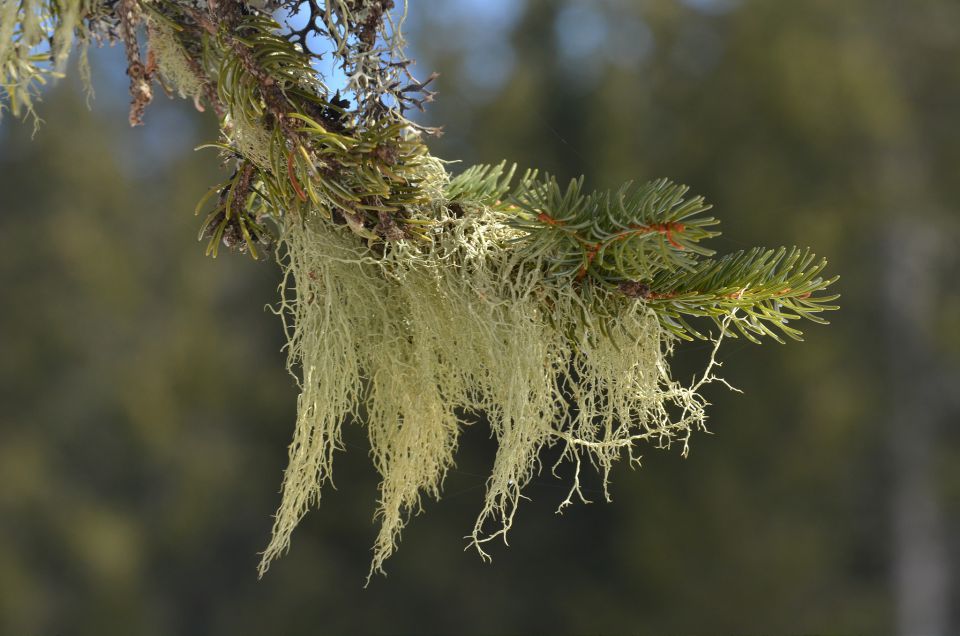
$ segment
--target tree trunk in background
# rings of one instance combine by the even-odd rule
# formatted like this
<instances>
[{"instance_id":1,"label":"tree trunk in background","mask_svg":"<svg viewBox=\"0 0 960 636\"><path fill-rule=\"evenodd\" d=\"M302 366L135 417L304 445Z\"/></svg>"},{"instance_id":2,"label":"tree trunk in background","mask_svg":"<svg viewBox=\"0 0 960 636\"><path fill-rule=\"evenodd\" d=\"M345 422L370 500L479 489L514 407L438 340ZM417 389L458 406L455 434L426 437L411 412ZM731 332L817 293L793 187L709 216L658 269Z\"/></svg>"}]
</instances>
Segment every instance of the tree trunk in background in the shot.
<instances>
[{"instance_id":1,"label":"tree trunk in background","mask_svg":"<svg viewBox=\"0 0 960 636\"><path fill-rule=\"evenodd\" d=\"M886 344L890 387L888 419L892 478L892 580L896 603L897 629L899 634L917 636L949 633L948 556L944 540L942 511L935 475L937 432L947 409L943 388L938 380L936 347L932 326L938 288L936 263L941 241L935 225L931 227L908 220L907 215L899 214L897 221L889 221L884 240L886 270L884 289ZM903 172L887 183L903 183Z\"/></svg>"}]
</instances>

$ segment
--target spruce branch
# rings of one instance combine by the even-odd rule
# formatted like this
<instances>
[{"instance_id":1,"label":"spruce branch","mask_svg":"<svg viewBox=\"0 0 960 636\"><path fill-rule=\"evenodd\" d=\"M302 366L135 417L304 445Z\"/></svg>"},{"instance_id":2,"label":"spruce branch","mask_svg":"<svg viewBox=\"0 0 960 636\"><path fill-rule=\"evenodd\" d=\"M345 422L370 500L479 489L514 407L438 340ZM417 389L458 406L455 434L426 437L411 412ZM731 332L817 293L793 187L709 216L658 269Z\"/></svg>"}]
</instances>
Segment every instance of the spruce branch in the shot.
<instances>
[{"instance_id":1,"label":"spruce branch","mask_svg":"<svg viewBox=\"0 0 960 636\"><path fill-rule=\"evenodd\" d=\"M759 338L766 336L783 343L782 334L796 340L802 340L802 332L789 322L804 319L821 324L828 324L819 314L839 307L829 304L838 298L836 294L818 295L837 281L838 277L826 279L820 276L827 263L807 250L782 248L776 249L755 248L700 262L691 272L663 271L651 280L650 285L634 292L654 309L667 329L681 337L706 338L703 334L689 325L684 317L709 317L719 325L727 316L734 316L731 325L742 335L752 342L759 343Z\"/></svg>"},{"instance_id":2,"label":"spruce branch","mask_svg":"<svg viewBox=\"0 0 960 636\"><path fill-rule=\"evenodd\" d=\"M445 189L445 197L452 202L463 202L468 201L491 207L502 206L509 193L530 183L537 175L536 171L528 171L523 177L518 188L512 186L513 178L517 170L516 164L508 164L504 161L495 165L479 164L468 168L459 174L451 177Z\"/></svg>"},{"instance_id":3,"label":"spruce branch","mask_svg":"<svg viewBox=\"0 0 960 636\"><path fill-rule=\"evenodd\" d=\"M630 182L615 191L583 193L583 177L571 181L564 191L553 177L525 184L513 199L520 211L514 224L528 234L522 249L533 255L545 254L550 261L551 274L562 277L573 276L580 280L588 276L602 283L615 283L622 280L645 279L664 269L692 269L698 256L710 256L714 252L699 245L700 241L719 234L706 229L719 223L714 218L696 216L709 209L701 197L685 199L688 188L663 179L636 187Z\"/></svg>"},{"instance_id":4,"label":"spruce branch","mask_svg":"<svg viewBox=\"0 0 960 636\"><path fill-rule=\"evenodd\" d=\"M584 458L599 470L606 485L614 461L624 455L633 461L635 443L682 444L706 424L706 403L699 390L715 377L717 347L725 337L801 339L800 320L824 323L822 313L836 308L823 260L800 248L757 248L717 257L706 242L720 234L704 200L666 178L592 193L580 177L563 186L553 177L505 163L473 166L454 176L426 148L423 129L404 116L434 98L428 86L411 75L412 60L403 56L402 13L383 0L0 0L0 107L31 116L43 82L60 74L72 42L122 42L126 48L132 100L130 124L139 125L152 95L152 81L216 114L221 136L200 147L214 149L231 175L202 195L196 209L210 256L224 246L258 257L273 247L284 274L279 312L288 338L288 367L299 383L298 417L279 509L260 572L288 548L292 531L329 481L344 419L364 411L375 465L382 476L378 513L381 523L371 571L381 570L409 516L421 508L423 494L439 497L444 476L452 465L464 413L485 413L499 446L471 543L477 547L510 529L525 486L537 471L539 449L558 442L576 474L567 504L579 493L579 477ZM677 341L711 338L714 350L702 376L688 387L670 377L668 357ZM332 94L316 68L321 55L311 47L313 37L327 38L350 86ZM271 15L283 11L308 14L304 28L283 27ZM145 32L148 46L144 60L138 40ZM491 519L501 527L486 535Z\"/></svg>"}]
</instances>

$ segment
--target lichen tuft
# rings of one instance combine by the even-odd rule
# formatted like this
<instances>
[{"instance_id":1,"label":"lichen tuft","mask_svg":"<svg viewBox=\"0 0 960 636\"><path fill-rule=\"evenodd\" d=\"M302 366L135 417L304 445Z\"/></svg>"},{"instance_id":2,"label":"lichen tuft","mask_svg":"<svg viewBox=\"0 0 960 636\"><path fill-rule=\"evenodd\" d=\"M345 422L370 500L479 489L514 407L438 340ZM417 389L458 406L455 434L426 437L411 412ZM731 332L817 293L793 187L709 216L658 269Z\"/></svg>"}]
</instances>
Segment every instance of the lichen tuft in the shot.
<instances>
[{"instance_id":1,"label":"lichen tuft","mask_svg":"<svg viewBox=\"0 0 960 636\"><path fill-rule=\"evenodd\" d=\"M562 507L580 495L579 474L585 460L598 468L606 484L613 462L624 454L636 461L635 444L645 439L666 445L705 424L704 401L695 387L683 387L669 377L667 359L673 339L643 302L598 290L591 302L612 312L619 318L602 328L580 291L548 278L543 264L504 248L519 235L502 212L469 200L461 203L462 215L440 219L443 230L428 247L403 241L387 245L385 254L376 254L318 215L288 224L283 233L285 280L280 315L284 317L289 343L289 364L302 383L297 424L271 542L262 557L261 573L288 547L292 531L332 476L333 455L341 446L340 427L345 419L364 413L375 466L381 475L378 531L370 573L380 570L395 549L406 520L421 509L423 495L439 499L445 474L453 465L463 414L485 414L498 444L482 507L470 540L484 557L483 543L510 530L523 489L540 469L538 454L545 445L561 444L561 461L574 462L576 476Z\"/></svg>"}]
</instances>

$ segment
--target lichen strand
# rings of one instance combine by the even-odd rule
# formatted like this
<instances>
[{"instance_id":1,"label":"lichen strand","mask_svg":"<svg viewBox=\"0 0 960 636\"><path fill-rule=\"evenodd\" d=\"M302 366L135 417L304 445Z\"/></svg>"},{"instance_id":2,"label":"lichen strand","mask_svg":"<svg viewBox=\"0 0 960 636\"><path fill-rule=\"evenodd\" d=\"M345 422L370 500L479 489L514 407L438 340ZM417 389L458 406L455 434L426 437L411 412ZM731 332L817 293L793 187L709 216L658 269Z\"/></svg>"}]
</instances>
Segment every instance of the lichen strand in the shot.
<instances>
[{"instance_id":1,"label":"lichen strand","mask_svg":"<svg viewBox=\"0 0 960 636\"><path fill-rule=\"evenodd\" d=\"M446 472L452 467L463 414L485 414L499 444L483 504L471 541L485 555L481 544L509 530L524 486L540 471L539 452L545 446L561 443L561 458L575 465L573 484L561 507L580 494L579 477L584 459L596 466L606 483L613 461L624 454L636 461L635 442L650 439L664 446L705 423L704 402L697 390L710 374L690 388L670 380L666 359L671 339L645 305L620 294L599 295L591 300L619 316L601 332L591 317L598 314L576 289L547 279L544 265L503 249L504 242L518 235L503 213L477 203L461 202L459 219L448 216L430 247L399 240L380 256L359 245L354 236L318 216L287 225L283 233L285 281L280 312L288 329L290 369L302 373L298 420L272 538L260 566L261 574L289 545L291 532L309 507L319 499L321 485L331 480L333 455L340 445L340 427L345 418L365 413L374 463L382 478L378 513L381 524L370 572L379 571L396 546L406 520L421 509L423 494L438 498Z\"/></svg>"},{"instance_id":2,"label":"lichen strand","mask_svg":"<svg viewBox=\"0 0 960 636\"><path fill-rule=\"evenodd\" d=\"M62 76L72 46L79 37L83 55L91 33L80 20L94 14L99 4L97 0L0 0L0 116L6 103L15 117L27 115L33 118L35 125L39 123L33 104L39 99L41 87L51 79Z\"/></svg>"},{"instance_id":3,"label":"lichen strand","mask_svg":"<svg viewBox=\"0 0 960 636\"><path fill-rule=\"evenodd\" d=\"M172 28L158 19L148 19L148 34L149 46L156 59L161 78L182 98L189 98L197 102L203 93L203 83L189 63L189 58L175 36Z\"/></svg>"}]
</instances>

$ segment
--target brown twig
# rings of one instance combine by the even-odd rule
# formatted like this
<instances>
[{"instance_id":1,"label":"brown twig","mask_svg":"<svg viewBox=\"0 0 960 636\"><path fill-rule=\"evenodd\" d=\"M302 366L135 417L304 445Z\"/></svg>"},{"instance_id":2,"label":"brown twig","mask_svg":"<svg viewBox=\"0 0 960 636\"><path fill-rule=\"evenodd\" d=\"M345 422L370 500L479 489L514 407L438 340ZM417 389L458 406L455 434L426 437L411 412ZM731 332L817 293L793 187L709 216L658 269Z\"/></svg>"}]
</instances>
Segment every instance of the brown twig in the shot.
<instances>
[{"instance_id":1,"label":"brown twig","mask_svg":"<svg viewBox=\"0 0 960 636\"><path fill-rule=\"evenodd\" d=\"M120 28L120 35L125 47L127 62L127 73L130 79L131 106L129 116L129 122L131 126L142 125L144 112L153 97L151 84L156 68L156 63L152 54L148 56L146 66L142 60L141 53L137 37L137 28L142 18L142 13L137 0L120 0L119 6Z\"/></svg>"}]
</instances>

